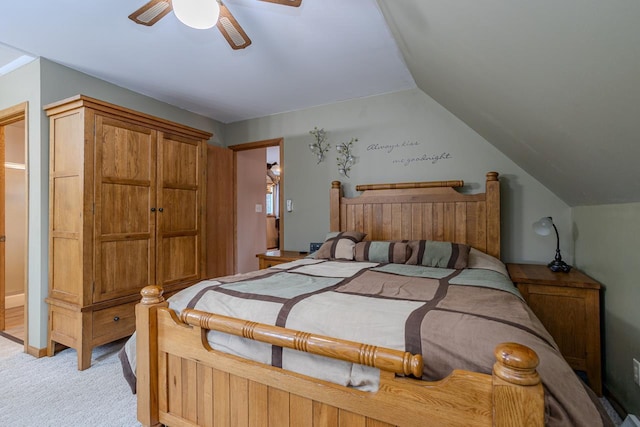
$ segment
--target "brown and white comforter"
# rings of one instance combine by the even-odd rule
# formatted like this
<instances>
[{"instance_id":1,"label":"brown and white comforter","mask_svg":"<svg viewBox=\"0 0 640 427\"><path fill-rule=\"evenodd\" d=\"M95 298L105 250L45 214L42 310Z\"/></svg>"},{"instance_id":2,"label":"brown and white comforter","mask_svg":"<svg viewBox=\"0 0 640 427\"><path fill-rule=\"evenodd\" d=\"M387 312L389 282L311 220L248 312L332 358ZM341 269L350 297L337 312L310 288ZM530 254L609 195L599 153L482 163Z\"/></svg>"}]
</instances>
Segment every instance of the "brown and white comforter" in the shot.
<instances>
[{"instance_id":1,"label":"brown and white comforter","mask_svg":"<svg viewBox=\"0 0 640 427\"><path fill-rule=\"evenodd\" d=\"M178 312L187 307L238 318L421 354L424 358L423 380L439 380L456 368L491 374L495 346L503 342L517 342L533 348L540 358L539 372L545 388L547 425L602 425L598 410L579 379L563 359L553 340L524 302L508 277L501 263L484 258L475 264L482 267L458 270L410 265L305 259L246 274L204 281L180 292L169 299L170 307ZM208 338L212 348L337 383L366 390L376 390L379 375L375 369L281 348L210 330ZM130 356L136 353L130 348L136 343L132 338L121 354L125 368L133 362Z\"/></svg>"}]
</instances>

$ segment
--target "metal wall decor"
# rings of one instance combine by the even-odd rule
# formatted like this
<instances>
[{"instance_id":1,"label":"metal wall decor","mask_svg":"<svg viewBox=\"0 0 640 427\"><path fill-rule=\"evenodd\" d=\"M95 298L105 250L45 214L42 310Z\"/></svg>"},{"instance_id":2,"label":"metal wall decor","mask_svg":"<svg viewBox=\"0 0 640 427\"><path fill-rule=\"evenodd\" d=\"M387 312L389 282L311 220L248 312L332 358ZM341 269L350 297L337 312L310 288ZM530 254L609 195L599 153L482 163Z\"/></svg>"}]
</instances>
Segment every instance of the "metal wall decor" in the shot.
<instances>
[{"instance_id":1,"label":"metal wall decor","mask_svg":"<svg viewBox=\"0 0 640 427\"><path fill-rule=\"evenodd\" d=\"M338 153L337 162L338 170L339 174L349 177L349 173L352 167L355 162L355 158L352 152L353 147L353 143L359 140L356 138L351 138L350 142L344 142L337 145L336 149Z\"/></svg>"},{"instance_id":2,"label":"metal wall decor","mask_svg":"<svg viewBox=\"0 0 640 427\"><path fill-rule=\"evenodd\" d=\"M309 144L309 148L317 157L317 164L321 163L324 159L326 153L330 148L330 144L326 140L326 133L324 129L319 129L315 126L314 129L308 132L314 136L317 142Z\"/></svg>"}]
</instances>

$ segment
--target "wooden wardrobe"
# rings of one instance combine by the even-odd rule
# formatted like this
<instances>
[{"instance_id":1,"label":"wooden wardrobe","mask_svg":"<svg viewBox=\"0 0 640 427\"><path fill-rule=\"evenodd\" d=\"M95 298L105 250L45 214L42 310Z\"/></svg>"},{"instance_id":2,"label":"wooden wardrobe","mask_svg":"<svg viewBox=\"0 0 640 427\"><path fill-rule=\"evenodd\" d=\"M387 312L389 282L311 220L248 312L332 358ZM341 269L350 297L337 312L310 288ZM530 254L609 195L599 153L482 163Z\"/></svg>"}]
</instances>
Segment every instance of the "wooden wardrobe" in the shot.
<instances>
[{"instance_id":1,"label":"wooden wardrobe","mask_svg":"<svg viewBox=\"0 0 640 427\"><path fill-rule=\"evenodd\" d=\"M44 107L50 119L49 282L48 355L54 355L56 342L77 350L79 371L90 367L92 348L132 334L135 328L134 306L139 302L139 292L145 286L155 284L162 286L168 295L204 278L206 266L205 244L206 142L212 134L84 96L79 95Z\"/></svg>"}]
</instances>

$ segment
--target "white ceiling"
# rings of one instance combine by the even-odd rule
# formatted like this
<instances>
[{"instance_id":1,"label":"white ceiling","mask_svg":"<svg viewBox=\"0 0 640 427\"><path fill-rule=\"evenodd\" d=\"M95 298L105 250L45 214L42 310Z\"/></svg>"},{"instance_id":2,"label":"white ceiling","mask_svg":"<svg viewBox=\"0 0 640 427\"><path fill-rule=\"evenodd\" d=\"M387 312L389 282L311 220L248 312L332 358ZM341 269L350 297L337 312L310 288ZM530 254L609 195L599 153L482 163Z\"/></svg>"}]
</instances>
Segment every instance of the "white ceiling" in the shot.
<instances>
[{"instance_id":1,"label":"white ceiling","mask_svg":"<svg viewBox=\"0 0 640 427\"><path fill-rule=\"evenodd\" d=\"M139 25L128 19L129 15L148 0L14 0L0 11L0 42L37 56L43 57L154 98L226 123L350 99L416 87L375 0L304 0L299 8L252 0L229 0L226 5L253 41L245 50L233 51L217 29L197 30L184 26L171 12L152 27Z\"/></svg>"},{"instance_id":2,"label":"white ceiling","mask_svg":"<svg viewBox=\"0 0 640 427\"><path fill-rule=\"evenodd\" d=\"M172 13L150 28L138 25L126 18L146 0L13 0L0 11L0 68L5 55L2 43L20 49L21 53L43 57L146 95L226 123L350 99L418 87L449 110L570 205L640 202L640 176L637 163L640 159L640 3L636 0L547 0L525 1L501 0L304 0L298 9L252 0L229 0L226 4L254 42L244 51L233 51L216 29L194 30L183 26Z\"/></svg>"}]
</instances>

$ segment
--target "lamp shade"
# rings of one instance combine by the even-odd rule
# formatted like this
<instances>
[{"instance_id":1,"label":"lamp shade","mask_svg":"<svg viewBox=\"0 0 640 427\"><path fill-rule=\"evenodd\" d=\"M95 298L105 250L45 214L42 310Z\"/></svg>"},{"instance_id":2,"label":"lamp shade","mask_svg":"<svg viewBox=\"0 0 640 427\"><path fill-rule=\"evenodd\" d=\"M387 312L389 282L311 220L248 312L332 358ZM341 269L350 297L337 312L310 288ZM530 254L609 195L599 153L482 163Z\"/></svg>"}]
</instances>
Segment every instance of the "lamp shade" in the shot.
<instances>
[{"instance_id":1,"label":"lamp shade","mask_svg":"<svg viewBox=\"0 0 640 427\"><path fill-rule=\"evenodd\" d=\"M281 173L281 169L280 165L276 162L272 165L271 170L276 176L279 176Z\"/></svg>"},{"instance_id":2,"label":"lamp shade","mask_svg":"<svg viewBox=\"0 0 640 427\"><path fill-rule=\"evenodd\" d=\"M543 236L547 236L551 233L553 226L553 222L551 217L544 217L537 221L533 225L533 229L536 234Z\"/></svg>"},{"instance_id":3,"label":"lamp shade","mask_svg":"<svg viewBox=\"0 0 640 427\"><path fill-rule=\"evenodd\" d=\"M213 27L217 23L220 12L220 8L217 0L172 0L173 11L178 19L187 26L197 29L207 29Z\"/></svg>"}]
</instances>

